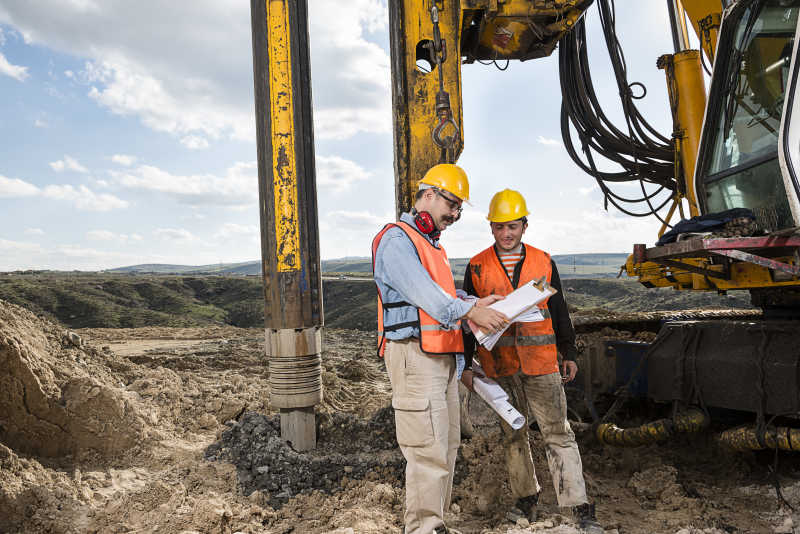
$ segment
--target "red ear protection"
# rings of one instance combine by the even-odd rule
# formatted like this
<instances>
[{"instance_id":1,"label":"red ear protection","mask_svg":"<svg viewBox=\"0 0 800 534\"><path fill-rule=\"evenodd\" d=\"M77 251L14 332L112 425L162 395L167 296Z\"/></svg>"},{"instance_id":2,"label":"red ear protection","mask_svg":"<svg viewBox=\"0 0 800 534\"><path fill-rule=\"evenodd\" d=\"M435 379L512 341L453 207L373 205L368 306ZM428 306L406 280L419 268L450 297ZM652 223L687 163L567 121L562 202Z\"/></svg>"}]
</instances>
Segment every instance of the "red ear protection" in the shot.
<instances>
[{"instance_id":1,"label":"red ear protection","mask_svg":"<svg viewBox=\"0 0 800 534\"><path fill-rule=\"evenodd\" d=\"M422 211L415 214L414 220L417 227L421 232L425 234L429 234L435 230L435 225L432 217L430 213L426 211Z\"/></svg>"},{"instance_id":2,"label":"red ear protection","mask_svg":"<svg viewBox=\"0 0 800 534\"><path fill-rule=\"evenodd\" d=\"M413 211L415 224L418 230L422 233L429 236L430 238L434 240L438 239L440 235L440 231L436 227L432 215L426 211L418 212L415 210Z\"/></svg>"}]
</instances>

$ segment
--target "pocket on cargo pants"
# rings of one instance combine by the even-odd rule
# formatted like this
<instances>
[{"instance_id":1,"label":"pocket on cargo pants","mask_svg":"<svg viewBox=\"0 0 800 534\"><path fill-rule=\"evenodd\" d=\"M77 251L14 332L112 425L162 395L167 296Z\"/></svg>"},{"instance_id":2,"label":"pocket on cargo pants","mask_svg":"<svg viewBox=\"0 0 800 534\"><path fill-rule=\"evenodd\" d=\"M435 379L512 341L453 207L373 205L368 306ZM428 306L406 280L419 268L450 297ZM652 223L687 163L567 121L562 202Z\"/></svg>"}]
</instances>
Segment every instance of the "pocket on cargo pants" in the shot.
<instances>
[{"instance_id":1,"label":"pocket on cargo pants","mask_svg":"<svg viewBox=\"0 0 800 534\"><path fill-rule=\"evenodd\" d=\"M399 446L422 447L431 445L434 441L434 434L429 399L425 398L405 397L393 397L392 405L395 411L396 435Z\"/></svg>"}]
</instances>

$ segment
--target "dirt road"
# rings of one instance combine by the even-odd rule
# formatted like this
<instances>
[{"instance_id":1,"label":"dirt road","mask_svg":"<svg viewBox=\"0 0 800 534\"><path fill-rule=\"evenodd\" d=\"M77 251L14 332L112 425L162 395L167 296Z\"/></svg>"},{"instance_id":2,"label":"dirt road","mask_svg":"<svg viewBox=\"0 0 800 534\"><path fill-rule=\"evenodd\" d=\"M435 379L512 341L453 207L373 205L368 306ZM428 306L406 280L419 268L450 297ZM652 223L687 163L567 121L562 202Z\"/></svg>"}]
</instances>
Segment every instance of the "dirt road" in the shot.
<instances>
[{"instance_id":1,"label":"dirt road","mask_svg":"<svg viewBox=\"0 0 800 534\"><path fill-rule=\"evenodd\" d=\"M319 447L312 453L299 454L280 441L276 413L271 409L262 330L227 327L191 328L89 329L76 332L80 339L16 306L0 301L0 448L0 532L51 533L95 532L234 533L401 532L403 461L394 443L390 392L385 372L374 354L372 336L358 331L325 330L324 403L318 407ZM605 448L586 436L579 436L590 495L597 500L598 518L608 532L643 533L800 532L800 517L778 503L768 467L752 456L722 454L709 435L633 450ZM486 413L479 415L476 436L463 442L457 467L454 503L447 519L464 533L574 533L572 519L557 510L538 433L532 432L536 464L544 488L541 520L532 525L508 523L503 516L510 505L498 428ZM784 468L780 479L784 496L794 506L800 505L800 476Z\"/></svg>"}]
</instances>

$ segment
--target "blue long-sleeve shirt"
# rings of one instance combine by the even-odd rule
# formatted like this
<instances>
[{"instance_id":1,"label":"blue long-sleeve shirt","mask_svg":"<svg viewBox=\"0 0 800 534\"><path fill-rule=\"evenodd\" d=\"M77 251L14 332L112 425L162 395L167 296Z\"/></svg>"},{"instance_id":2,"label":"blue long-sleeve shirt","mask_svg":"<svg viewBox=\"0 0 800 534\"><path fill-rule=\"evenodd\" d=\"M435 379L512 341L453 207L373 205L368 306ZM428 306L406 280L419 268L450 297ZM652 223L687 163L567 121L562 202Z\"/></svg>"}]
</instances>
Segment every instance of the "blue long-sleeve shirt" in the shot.
<instances>
[{"instance_id":1,"label":"blue long-sleeve shirt","mask_svg":"<svg viewBox=\"0 0 800 534\"><path fill-rule=\"evenodd\" d=\"M444 326L454 327L456 323L474 304L452 297L436 284L422 264L413 243L402 229L395 227L386 231L382 238L375 255L374 278L384 303L404 301L424 311ZM410 307L386 308L384 316L384 324L388 326L402 323L415 322L418 318L417 310ZM401 340L413 337L420 337L419 326L409 326L386 332L386 338L390 340ZM409 213L403 213L399 219L416 229L413 216ZM425 236L433 245L438 247L438 240L434 241Z\"/></svg>"}]
</instances>

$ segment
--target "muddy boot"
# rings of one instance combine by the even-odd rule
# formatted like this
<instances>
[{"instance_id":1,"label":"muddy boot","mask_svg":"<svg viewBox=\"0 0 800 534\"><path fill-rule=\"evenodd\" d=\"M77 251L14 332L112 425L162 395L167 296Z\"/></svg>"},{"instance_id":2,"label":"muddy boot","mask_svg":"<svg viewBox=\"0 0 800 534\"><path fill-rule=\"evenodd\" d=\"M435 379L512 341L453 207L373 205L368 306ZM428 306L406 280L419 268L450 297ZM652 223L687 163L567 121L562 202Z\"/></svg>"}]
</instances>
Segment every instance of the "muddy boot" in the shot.
<instances>
[{"instance_id":1,"label":"muddy boot","mask_svg":"<svg viewBox=\"0 0 800 534\"><path fill-rule=\"evenodd\" d=\"M573 513L579 528L583 532L590 534L604 534L604 530L596 519L595 512L595 507L594 503L584 503L573 508Z\"/></svg>"},{"instance_id":2,"label":"muddy boot","mask_svg":"<svg viewBox=\"0 0 800 534\"><path fill-rule=\"evenodd\" d=\"M507 512L506 517L511 522L516 523L520 518L524 518L532 523L536 521L538 517L538 511L537 509L539 494L536 494L524 497L517 500L513 508Z\"/></svg>"}]
</instances>

